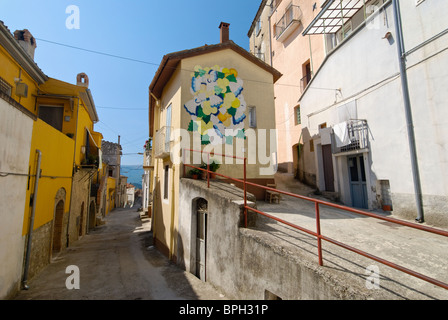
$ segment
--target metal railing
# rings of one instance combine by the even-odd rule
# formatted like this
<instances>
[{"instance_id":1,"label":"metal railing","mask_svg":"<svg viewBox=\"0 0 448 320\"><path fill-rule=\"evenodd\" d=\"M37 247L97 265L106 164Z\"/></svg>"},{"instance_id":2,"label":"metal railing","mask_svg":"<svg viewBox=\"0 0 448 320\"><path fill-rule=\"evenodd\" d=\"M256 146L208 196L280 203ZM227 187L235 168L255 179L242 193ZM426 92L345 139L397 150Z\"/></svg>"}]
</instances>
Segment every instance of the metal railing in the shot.
<instances>
[{"instance_id":1,"label":"metal railing","mask_svg":"<svg viewBox=\"0 0 448 320\"><path fill-rule=\"evenodd\" d=\"M307 72L305 76L300 79L300 84L301 82L300 88L301 86L301 92L303 93L305 90L307 86L311 80L312 76L313 76L312 72Z\"/></svg>"},{"instance_id":2,"label":"metal railing","mask_svg":"<svg viewBox=\"0 0 448 320\"><path fill-rule=\"evenodd\" d=\"M247 158L226 155L198 150L188 149L183 149L183 155L184 165L183 172L185 177L186 171L185 167L195 168L207 173L207 186L210 187L210 175L213 171L210 171L210 156L213 155L243 160L243 179L238 179L214 172L212 173L235 182L243 183L244 201L244 225L247 229L247 217L248 211L252 211L303 232L304 232L317 238L318 264L323 267L322 240L323 240L365 257L430 283L448 290L448 284L415 271L353 247L326 236L321 233L320 215L320 204L353 213L378 219L442 236L448 237L448 231L425 226L419 225L413 223L379 215L374 213L364 211L341 205L292 193L254 183L247 181L246 172ZM247 187L250 186L260 188L307 201L315 203L315 209L316 231L310 230L251 207L247 203ZM185 151L198 152L207 154L207 169L194 166L195 165L185 164Z\"/></svg>"},{"instance_id":3,"label":"metal railing","mask_svg":"<svg viewBox=\"0 0 448 320\"><path fill-rule=\"evenodd\" d=\"M369 133L368 127L367 120L349 120L346 124L346 135L350 142L346 145L342 146L338 146L335 142L335 137L333 133L332 137L333 143L332 142L333 150L333 154L334 154L356 150L366 149L369 148L369 137L368 133Z\"/></svg>"},{"instance_id":4,"label":"metal railing","mask_svg":"<svg viewBox=\"0 0 448 320\"><path fill-rule=\"evenodd\" d=\"M153 141L154 157L157 158L161 158L165 157L169 155L171 150L171 144L173 141L171 136L172 128L173 127L166 127L166 126L161 128L156 132L155 137Z\"/></svg>"},{"instance_id":5,"label":"metal railing","mask_svg":"<svg viewBox=\"0 0 448 320\"><path fill-rule=\"evenodd\" d=\"M285 13L275 24L274 33L275 31L275 38L278 40L283 34L292 24L296 22L300 22L301 19L303 14L299 6L294 5L290 5L286 10Z\"/></svg>"}]
</instances>

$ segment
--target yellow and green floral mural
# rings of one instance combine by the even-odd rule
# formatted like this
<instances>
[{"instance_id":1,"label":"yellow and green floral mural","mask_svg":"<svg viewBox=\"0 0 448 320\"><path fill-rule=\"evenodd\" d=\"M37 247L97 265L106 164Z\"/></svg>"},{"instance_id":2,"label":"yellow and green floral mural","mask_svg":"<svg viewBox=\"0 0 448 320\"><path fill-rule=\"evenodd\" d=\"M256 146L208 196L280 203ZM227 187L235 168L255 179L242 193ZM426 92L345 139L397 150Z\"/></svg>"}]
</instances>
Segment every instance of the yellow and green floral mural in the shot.
<instances>
[{"instance_id":1,"label":"yellow and green floral mural","mask_svg":"<svg viewBox=\"0 0 448 320\"><path fill-rule=\"evenodd\" d=\"M225 144L232 144L233 137L245 139L244 125L246 106L243 94L243 82L238 76L238 71L232 68L224 68L217 66L207 67L196 66L192 74L190 91L194 97L184 105L185 110L191 115L191 121L189 124L188 130L192 132L200 132L202 144L210 144L214 145Z\"/></svg>"}]
</instances>

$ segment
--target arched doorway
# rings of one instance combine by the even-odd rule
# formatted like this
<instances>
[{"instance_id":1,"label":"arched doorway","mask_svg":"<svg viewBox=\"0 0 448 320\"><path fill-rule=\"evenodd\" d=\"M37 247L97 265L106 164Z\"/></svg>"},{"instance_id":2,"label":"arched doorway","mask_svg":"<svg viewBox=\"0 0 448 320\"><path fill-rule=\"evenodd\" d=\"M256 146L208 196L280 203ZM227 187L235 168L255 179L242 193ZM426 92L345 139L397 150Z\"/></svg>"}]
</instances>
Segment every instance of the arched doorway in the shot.
<instances>
[{"instance_id":1,"label":"arched doorway","mask_svg":"<svg viewBox=\"0 0 448 320\"><path fill-rule=\"evenodd\" d=\"M52 250L53 254L61 252L62 246L63 222L64 212L64 201L60 199L56 206L55 211L53 227L53 233Z\"/></svg>"},{"instance_id":2,"label":"arched doorway","mask_svg":"<svg viewBox=\"0 0 448 320\"><path fill-rule=\"evenodd\" d=\"M89 229L93 229L95 227L96 213L95 202L93 201L90 202L89 211Z\"/></svg>"}]
</instances>

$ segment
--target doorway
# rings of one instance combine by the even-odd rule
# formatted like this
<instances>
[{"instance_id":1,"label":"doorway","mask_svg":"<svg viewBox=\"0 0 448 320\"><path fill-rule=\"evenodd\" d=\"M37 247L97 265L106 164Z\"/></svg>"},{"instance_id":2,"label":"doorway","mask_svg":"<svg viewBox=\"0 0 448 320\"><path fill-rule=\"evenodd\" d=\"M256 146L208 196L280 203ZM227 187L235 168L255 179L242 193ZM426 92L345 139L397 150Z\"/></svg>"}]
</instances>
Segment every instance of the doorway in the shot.
<instances>
[{"instance_id":1,"label":"doorway","mask_svg":"<svg viewBox=\"0 0 448 320\"><path fill-rule=\"evenodd\" d=\"M60 252L62 248L62 239L63 227L64 205L64 201L60 200L57 204L55 209L55 213L53 229L53 233L52 250L53 254L56 254Z\"/></svg>"},{"instance_id":2,"label":"doorway","mask_svg":"<svg viewBox=\"0 0 448 320\"><path fill-rule=\"evenodd\" d=\"M84 201L81 206L81 211L79 219L79 228L78 235L80 238L83 234L84 215Z\"/></svg>"},{"instance_id":3,"label":"doorway","mask_svg":"<svg viewBox=\"0 0 448 320\"><path fill-rule=\"evenodd\" d=\"M207 240L207 230L208 204L207 200L201 198L196 201L196 273L195 275L201 280L205 282L206 280L206 262Z\"/></svg>"},{"instance_id":4,"label":"doorway","mask_svg":"<svg viewBox=\"0 0 448 320\"><path fill-rule=\"evenodd\" d=\"M332 152L331 145L329 144L327 145L322 145L323 170L324 172L325 191L333 192L335 191L334 184L334 176L333 165Z\"/></svg>"},{"instance_id":5,"label":"doorway","mask_svg":"<svg viewBox=\"0 0 448 320\"><path fill-rule=\"evenodd\" d=\"M96 215L96 211L95 202L93 201L91 201L89 209L89 230L94 228L95 226Z\"/></svg>"},{"instance_id":6,"label":"doorway","mask_svg":"<svg viewBox=\"0 0 448 320\"><path fill-rule=\"evenodd\" d=\"M368 209L367 185L366 180L366 176L363 156L360 155L348 157L349 177L351 201L353 207L358 208Z\"/></svg>"}]
</instances>

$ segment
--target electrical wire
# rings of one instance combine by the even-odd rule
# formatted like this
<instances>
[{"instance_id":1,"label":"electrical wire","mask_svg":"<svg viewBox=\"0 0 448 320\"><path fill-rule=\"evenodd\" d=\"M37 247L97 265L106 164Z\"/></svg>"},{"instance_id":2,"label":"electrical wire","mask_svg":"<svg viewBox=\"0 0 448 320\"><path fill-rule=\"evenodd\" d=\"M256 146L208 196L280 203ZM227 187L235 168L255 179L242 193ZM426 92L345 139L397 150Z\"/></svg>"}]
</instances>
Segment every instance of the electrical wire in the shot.
<instances>
[{"instance_id":1,"label":"electrical wire","mask_svg":"<svg viewBox=\"0 0 448 320\"><path fill-rule=\"evenodd\" d=\"M79 47L48 40L43 39L39 38L35 38L36 40L44 42L69 48L87 52L114 58L131 61L132 62L140 63L159 67L159 63L150 62L137 59L130 58L122 56L98 51ZM272 84L274 83L251 79L246 79L242 78L243 82L244 81L254 82L264 84ZM300 85L280 83L276 83L273 85L280 86L285 86L299 88L302 86ZM179 70L187 72L194 72L194 70L180 68ZM170 68L177 69L177 67L173 67L165 66L166 68Z\"/></svg>"},{"instance_id":2,"label":"electrical wire","mask_svg":"<svg viewBox=\"0 0 448 320\"><path fill-rule=\"evenodd\" d=\"M111 57L140 63L150 65L158 66L158 64L145 61L126 57L121 56L102 52L83 48L78 47L53 41L37 38L35 38L36 40L45 42L53 44L70 48L87 52L102 55Z\"/></svg>"}]
</instances>

